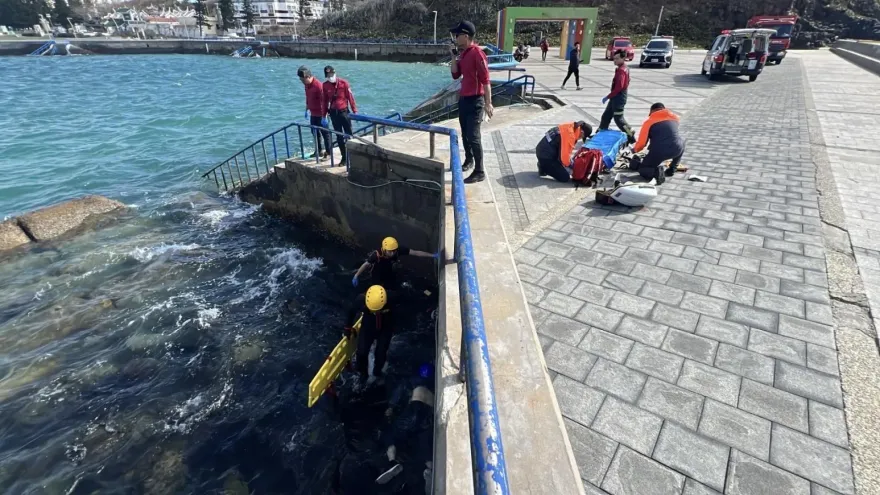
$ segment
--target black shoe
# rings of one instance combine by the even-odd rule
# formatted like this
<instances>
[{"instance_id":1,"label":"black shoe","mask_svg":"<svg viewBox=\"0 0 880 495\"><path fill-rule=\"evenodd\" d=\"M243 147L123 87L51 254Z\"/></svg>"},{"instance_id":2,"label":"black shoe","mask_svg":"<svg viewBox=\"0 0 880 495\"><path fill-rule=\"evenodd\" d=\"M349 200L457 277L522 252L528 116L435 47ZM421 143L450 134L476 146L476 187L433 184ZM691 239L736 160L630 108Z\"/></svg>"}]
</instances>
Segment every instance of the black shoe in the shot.
<instances>
[{"instance_id":1,"label":"black shoe","mask_svg":"<svg viewBox=\"0 0 880 495\"><path fill-rule=\"evenodd\" d=\"M656 183L658 185L662 185L665 181L665 175L663 172L663 166L661 165L657 167L657 169L655 177Z\"/></svg>"},{"instance_id":2,"label":"black shoe","mask_svg":"<svg viewBox=\"0 0 880 495\"><path fill-rule=\"evenodd\" d=\"M631 145L636 143L636 139L634 135L630 134L628 134L627 137L627 143Z\"/></svg>"},{"instance_id":3,"label":"black shoe","mask_svg":"<svg viewBox=\"0 0 880 495\"><path fill-rule=\"evenodd\" d=\"M673 177L676 171L676 168L678 167L674 167L670 166L671 167L667 167L664 174L667 177Z\"/></svg>"},{"instance_id":4,"label":"black shoe","mask_svg":"<svg viewBox=\"0 0 880 495\"><path fill-rule=\"evenodd\" d=\"M548 175L550 175L545 172L544 171L539 162L537 169L538 168L539 177L543 177Z\"/></svg>"},{"instance_id":5,"label":"black shoe","mask_svg":"<svg viewBox=\"0 0 880 495\"><path fill-rule=\"evenodd\" d=\"M469 184L485 181L485 176L484 172L480 171L475 171L468 177L464 179L464 183Z\"/></svg>"},{"instance_id":6,"label":"black shoe","mask_svg":"<svg viewBox=\"0 0 880 495\"><path fill-rule=\"evenodd\" d=\"M474 166L474 162L473 159L469 159L471 160L466 160L462 165L462 171L465 172L469 171Z\"/></svg>"}]
</instances>

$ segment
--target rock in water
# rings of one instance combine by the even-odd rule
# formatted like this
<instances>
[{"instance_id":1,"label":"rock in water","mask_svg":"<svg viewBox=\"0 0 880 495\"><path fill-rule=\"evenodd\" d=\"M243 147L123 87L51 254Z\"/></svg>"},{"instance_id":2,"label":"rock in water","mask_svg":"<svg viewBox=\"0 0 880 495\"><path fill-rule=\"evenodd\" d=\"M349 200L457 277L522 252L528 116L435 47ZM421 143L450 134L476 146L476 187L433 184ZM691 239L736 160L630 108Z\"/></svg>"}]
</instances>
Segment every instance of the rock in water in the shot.
<instances>
[{"instance_id":1,"label":"rock in water","mask_svg":"<svg viewBox=\"0 0 880 495\"><path fill-rule=\"evenodd\" d=\"M0 223L0 251L17 247L31 242L29 237L24 233L15 220L8 220Z\"/></svg>"},{"instance_id":2,"label":"rock in water","mask_svg":"<svg viewBox=\"0 0 880 495\"><path fill-rule=\"evenodd\" d=\"M170 445L168 450L164 450L157 456L150 472L149 476L144 482L144 492L150 494L167 494L180 493L185 483L187 470L184 460L182 445Z\"/></svg>"},{"instance_id":3,"label":"rock in water","mask_svg":"<svg viewBox=\"0 0 880 495\"><path fill-rule=\"evenodd\" d=\"M261 357L264 350L264 345L260 342L253 342L243 341L235 344L233 351L233 359L236 364L241 365L257 360Z\"/></svg>"},{"instance_id":4,"label":"rock in water","mask_svg":"<svg viewBox=\"0 0 880 495\"><path fill-rule=\"evenodd\" d=\"M104 197L92 195L43 208L17 218L19 224L37 241L43 241L57 238L79 227L93 216L100 215L124 208L124 204Z\"/></svg>"}]
</instances>

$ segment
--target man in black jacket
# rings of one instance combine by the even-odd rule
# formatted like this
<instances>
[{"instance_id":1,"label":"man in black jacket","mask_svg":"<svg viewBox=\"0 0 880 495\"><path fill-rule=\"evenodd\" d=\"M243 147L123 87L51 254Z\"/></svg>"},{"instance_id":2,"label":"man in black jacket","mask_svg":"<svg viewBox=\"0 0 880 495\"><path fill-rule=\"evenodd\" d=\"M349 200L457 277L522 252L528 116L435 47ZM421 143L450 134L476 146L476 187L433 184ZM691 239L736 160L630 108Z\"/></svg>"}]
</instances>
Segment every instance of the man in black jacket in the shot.
<instances>
[{"instance_id":1,"label":"man in black jacket","mask_svg":"<svg viewBox=\"0 0 880 495\"><path fill-rule=\"evenodd\" d=\"M636 154L648 147L648 154L639 162L634 163L640 175L647 180L656 179L657 184L663 184L666 177L673 176L685 150L685 142L680 133L679 126L680 118L665 107L663 103L657 102L651 106L649 116L640 129L639 136L633 150ZM668 169L662 165L667 160L672 160Z\"/></svg>"},{"instance_id":2,"label":"man in black jacket","mask_svg":"<svg viewBox=\"0 0 880 495\"><path fill-rule=\"evenodd\" d=\"M569 52L569 65L567 74L562 84L562 89L565 89L565 85L573 73L576 82L577 90L581 90L579 82L579 68L581 55L580 52L580 43L575 42L573 49Z\"/></svg>"}]
</instances>

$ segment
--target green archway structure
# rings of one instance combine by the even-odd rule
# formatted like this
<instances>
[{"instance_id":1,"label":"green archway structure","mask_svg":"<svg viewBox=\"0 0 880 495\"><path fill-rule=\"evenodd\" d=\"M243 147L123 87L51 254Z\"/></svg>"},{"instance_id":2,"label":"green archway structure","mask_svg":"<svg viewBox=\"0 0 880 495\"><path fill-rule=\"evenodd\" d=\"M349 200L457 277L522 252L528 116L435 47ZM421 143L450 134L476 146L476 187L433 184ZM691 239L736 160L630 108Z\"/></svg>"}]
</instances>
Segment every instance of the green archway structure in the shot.
<instances>
[{"instance_id":1,"label":"green archway structure","mask_svg":"<svg viewBox=\"0 0 880 495\"><path fill-rule=\"evenodd\" d=\"M540 7L508 7L498 12L497 31L497 46L506 52L511 53L514 47L514 28L517 21L562 21L563 25L560 52L560 57L566 59L575 42L581 43L581 61L589 63L598 14L598 8Z\"/></svg>"}]
</instances>

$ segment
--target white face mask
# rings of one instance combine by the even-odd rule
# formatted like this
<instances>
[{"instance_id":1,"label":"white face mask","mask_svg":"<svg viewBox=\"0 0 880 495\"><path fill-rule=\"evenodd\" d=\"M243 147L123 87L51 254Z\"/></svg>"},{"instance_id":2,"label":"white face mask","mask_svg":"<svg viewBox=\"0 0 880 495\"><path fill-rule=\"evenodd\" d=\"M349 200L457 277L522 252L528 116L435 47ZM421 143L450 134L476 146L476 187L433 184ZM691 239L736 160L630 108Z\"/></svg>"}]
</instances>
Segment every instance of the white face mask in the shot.
<instances>
[{"instance_id":1,"label":"white face mask","mask_svg":"<svg viewBox=\"0 0 880 495\"><path fill-rule=\"evenodd\" d=\"M332 75L327 78L327 81L332 83L336 83L337 79L336 75Z\"/></svg>"}]
</instances>

